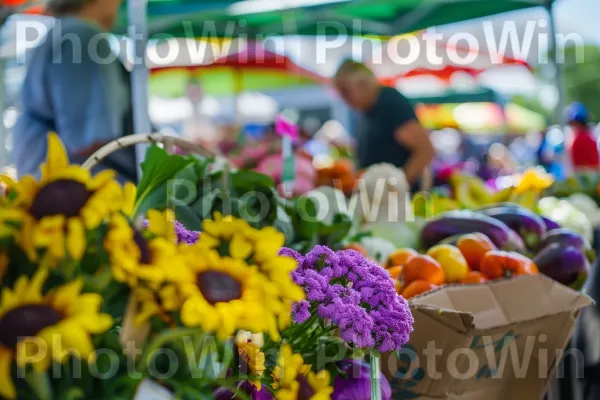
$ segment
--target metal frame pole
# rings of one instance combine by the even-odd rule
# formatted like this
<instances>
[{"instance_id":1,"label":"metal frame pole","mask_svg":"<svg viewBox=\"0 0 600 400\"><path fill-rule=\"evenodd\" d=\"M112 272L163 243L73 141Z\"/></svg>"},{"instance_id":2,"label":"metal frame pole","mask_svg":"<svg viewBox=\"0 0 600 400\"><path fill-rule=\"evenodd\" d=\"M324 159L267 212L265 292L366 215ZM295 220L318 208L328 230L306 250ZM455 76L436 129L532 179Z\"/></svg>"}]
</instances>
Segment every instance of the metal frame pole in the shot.
<instances>
[{"instance_id":1,"label":"metal frame pole","mask_svg":"<svg viewBox=\"0 0 600 400\"><path fill-rule=\"evenodd\" d=\"M8 165L8 152L6 148L7 138L7 131L6 127L4 123L4 113L6 110L6 102L5 100L7 95L5 85L5 64L4 59L0 56L0 171Z\"/></svg>"},{"instance_id":2,"label":"metal frame pole","mask_svg":"<svg viewBox=\"0 0 600 400\"><path fill-rule=\"evenodd\" d=\"M127 132L127 134L151 133L151 126L149 114L148 75L148 70L145 64L145 57L148 37L146 16L147 12L147 0L128 0L128 8L129 36L132 41L132 53L133 68L131 74L131 96L134 128L134 132ZM146 145L138 145L136 148L136 156L138 163L142 162L145 155ZM141 176L141 169L138 169L138 180Z\"/></svg>"},{"instance_id":3,"label":"metal frame pole","mask_svg":"<svg viewBox=\"0 0 600 400\"><path fill-rule=\"evenodd\" d=\"M552 62L555 81L558 92L558 102L555 114L556 122L561 125L564 125L564 119L563 114L566 107L566 97L563 66L558 61L557 34L556 23L552 8L553 6L553 1L551 0L547 2L546 7L545 7L548 13L549 45L550 62Z\"/></svg>"}]
</instances>

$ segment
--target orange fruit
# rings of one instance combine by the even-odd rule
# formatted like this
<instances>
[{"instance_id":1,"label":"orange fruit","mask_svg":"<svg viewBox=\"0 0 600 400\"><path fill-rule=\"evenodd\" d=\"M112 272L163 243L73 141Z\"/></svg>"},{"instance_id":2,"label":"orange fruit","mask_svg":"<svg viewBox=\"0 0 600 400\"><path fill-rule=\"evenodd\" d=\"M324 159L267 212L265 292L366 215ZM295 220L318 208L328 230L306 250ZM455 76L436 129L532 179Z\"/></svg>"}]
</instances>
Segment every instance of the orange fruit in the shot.
<instances>
[{"instance_id":1,"label":"orange fruit","mask_svg":"<svg viewBox=\"0 0 600 400\"><path fill-rule=\"evenodd\" d=\"M390 273L391 278L395 280L401 275L403 270L403 266L402 265L398 265L398 266L391 267L386 270Z\"/></svg>"},{"instance_id":2,"label":"orange fruit","mask_svg":"<svg viewBox=\"0 0 600 400\"><path fill-rule=\"evenodd\" d=\"M477 271L470 271L467 275L461 282L461 283L465 284L469 284L482 283L487 281L487 278L481 272Z\"/></svg>"},{"instance_id":3,"label":"orange fruit","mask_svg":"<svg viewBox=\"0 0 600 400\"><path fill-rule=\"evenodd\" d=\"M399 249L390 254L387 261L387 265L391 267L392 266L404 265L409 259L415 256L419 255L419 253L413 249L409 248L402 248L404 249Z\"/></svg>"},{"instance_id":4,"label":"orange fruit","mask_svg":"<svg viewBox=\"0 0 600 400\"><path fill-rule=\"evenodd\" d=\"M481 272L489 279L496 279L504 277L535 274L538 272L538 268L532 260L519 253L493 250L486 253L481 262Z\"/></svg>"},{"instance_id":5,"label":"orange fruit","mask_svg":"<svg viewBox=\"0 0 600 400\"><path fill-rule=\"evenodd\" d=\"M399 280L395 280L394 283L395 289L397 293L397 294L401 295L402 293L403 288L404 288L403 284Z\"/></svg>"},{"instance_id":6,"label":"orange fruit","mask_svg":"<svg viewBox=\"0 0 600 400\"><path fill-rule=\"evenodd\" d=\"M439 263L431 257L426 255L418 255L409 259L404 266L402 277L404 285L407 285L417 280L424 280L436 285L442 285L445 281L444 271Z\"/></svg>"},{"instance_id":7,"label":"orange fruit","mask_svg":"<svg viewBox=\"0 0 600 400\"><path fill-rule=\"evenodd\" d=\"M338 184L340 186L339 188L344 194L349 196L353 193L355 186L355 179L353 174L349 174L341 177Z\"/></svg>"},{"instance_id":8,"label":"orange fruit","mask_svg":"<svg viewBox=\"0 0 600 400\"><path fill-rule=\"evenodd\" d=\"M425 280L415 280L409 284L403 289L401 294L405 299L409 299L429 291L437 288L439 286Z\"/></svg>"},{"instance_id":9,"label":"orange fruit","mask_svg":"<svg viewBox=\"0 0 600 400\"><path fill-rule=\"evenodd\" d=\"M353 175L354 169L354 165L352 161L348 159L339 159L334 162L332 169L331 174L333 178L340 178L349 175Z\"/></svg>"},{"instance_id":10,"label":"orange fruit","mask_svg":"<svg viewBox=\"0 0 600 400\"><path fill-rule=\"evenodd\" d=\"M484 255L489 251L496 250L496 246L494 244L485 234L479 233L472 233L460 237L457 243L457 246L463 255L471 269L476 271L480 271L480 265Z\"/></svg>"}]
</instances>

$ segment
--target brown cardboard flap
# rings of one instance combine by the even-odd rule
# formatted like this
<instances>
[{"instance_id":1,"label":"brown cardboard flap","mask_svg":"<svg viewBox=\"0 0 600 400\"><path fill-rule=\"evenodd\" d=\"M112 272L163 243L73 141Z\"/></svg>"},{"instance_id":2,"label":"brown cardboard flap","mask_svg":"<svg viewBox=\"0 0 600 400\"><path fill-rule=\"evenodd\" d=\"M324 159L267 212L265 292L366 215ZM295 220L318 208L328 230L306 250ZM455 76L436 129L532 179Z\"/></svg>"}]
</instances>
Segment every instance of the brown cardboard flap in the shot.
<instances>
[{"instance_id":1,"label":"brown cardboard flap","mask_svg":"<svg viewBox=\"0 0 600 400\"><path fill-rule=\"evenodd\" d=\"M467 333L475 328L473 321L473 315L469 313L465 313L456 311L455 310L442 308L426 304L411 304L411 310L413 313L418 312L431 318L451 329L463 333Z\"/></svg>"},{"instance_id":2,"label":"brown cardboard flap","mask_svg":"<svg viewBox=\"0 0 600 400\"><path fill-rule=\"evenodd\" d=\"M383 354L382 369L390 382L394 399L418 398L425 400L530 400L542 398L571 335L581 308L591 305L593 301L585 295L572 290L540 274L473 285L447 285L435 291L413 298L409 302L414 319L414 329L409 342L401 351Z\"/></svg>"},{"instance_id":3,"label":"brown cardboard flap","mask_svg":"<svg viewBox=\"0 0 600 400\"><path fill-rule=\"evenodd\" d=\"M560 284L541 274L520 277L481 284L448 286L440 290L418 297L411 301L411 305L427 305L472 315L474 329L483 330L521 322L569 311L575 311L594 303L589 297Z\"/></svg>"}]
</instances>

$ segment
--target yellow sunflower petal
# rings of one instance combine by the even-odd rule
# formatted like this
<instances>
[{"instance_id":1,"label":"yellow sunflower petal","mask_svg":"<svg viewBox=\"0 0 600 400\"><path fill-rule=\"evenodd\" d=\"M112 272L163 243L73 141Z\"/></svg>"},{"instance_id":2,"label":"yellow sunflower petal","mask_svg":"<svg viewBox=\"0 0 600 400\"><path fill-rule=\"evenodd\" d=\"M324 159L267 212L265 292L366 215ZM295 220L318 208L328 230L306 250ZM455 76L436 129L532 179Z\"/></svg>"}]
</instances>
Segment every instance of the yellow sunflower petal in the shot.
<instances>
[{"instance_id":1,"label":"yellow sunflower petal","mask_svg":"<svg viewBox=\"0 0 600 400\"><path fill-rule=\"evenodd\" d=\"M37 181L33 176L28 175L21 178L14 188L17 194L17 200L19 204L30 205L33 201L39 189L39 185Z\"/></svg>"},{"instance_id":2,"label":"yellow sunflower petal","mask_svg":"<svg viewBox=\"0 0 600 400\"><path fill-rule=\"evenodd\" d=\"M37 253L35 248L34 239L34 232L35 222L32 217L26 217L23 221L21 228L21 231L18 237L18 242L20 246L27 256L30 261L35 261L37 258Z\"/></svg>"},{"instance_id":3,"label":"yellow sunflower petal","mask_svg":"<svg viewBox=\"0 0 600 400\"><path fill-rule=\"evenodd\" d=\"M104 170L93 176L87 186L88 190L95 190L99 188L112 180L114 180L116 176L116 172L111 170Z\"/></svg>"},{"instance_id":4,"label":"yellow sunflower petal","mask_svg":"<svg viewBox=\"0 0 600 400\"><path fill-rule=\"evenodd\" d=\"M69 162L66 150L60 138L56 133L53 132L48 135L46 163L42 164L40 168L42 180L44 182L52 179L58 173L69 165Z\"/></svg>"},{"instance_id":5,"label":"yellow sunflower petal","mask_svg":"<svg viewBox=\"0 0 600 400\"><path fill-rule=\"evenodd\" d=\"M229 252L231 257L239 259L245 259L249 257L252 252L253 248L252 244L244 239L244 237L240 234L235 234L232 239L229 245Z\"/></svg>"},{"instance_id":6,"label":"yellow sunflower petal","mask_svg":"<svg viewBox=\"0 0 600 400\"><path fill-rule=\"evenodd\" d=\"M62 286L56 289L51 295L53 308L59 311L65 312L67 310L71 307L77 307L79 301L78 297L81 292L83 285L83 279L78 279L73 281L69 282Z\"/></svg>"},{"instance_id":7,"label":"yellow sunflower petal","mask_svg":"<svg viewBox=\"0 0 600 400\"><path fill-rule=\"evenodd\" d=\"M107 331L112 327L114 322L112 317L107 314L95 314L91 315L83 315L76 318L78 323L88 332L92 334L98 334L103 333Z\"/></svg>"},{"instance_id":8,"label":"yellow sunflower petal","mask_svg":"<svg viewBox=\"0 0 600 400\"><path fill-rule=\"evenodd\" d=\"M12 352L6 348L0 345L0 397L6 398L11 400L16 398L16 391L14 385L12 381Z\"/></svg>"},{"instance_id":9,"label":"yellow sunflower petal","mask_svg":"<svg viewBox=\"0 0 600 400\"><path fill-rule=\"evenodd\" d=\"M89 334L84 331L80 325L67 321L62 323L61 322L62 339L67 347L67 350L71 351L81 359L85 361L92 361L93 359L94 347Z\"/></svg>"},{"instance_id":10,"label":"yellow sunflower petal","mask_svg":"<svg viewBox=\"0 0 600 400\"><path fill-rule=\"evenodd\" d=\"M66 243L67 249L71 257L75 260L81 260L85 251L86 245L85 230L82 221L78 218L71 218L68 222Z\"/></svg>"},{"instance_id":11,"label":"yellow sunflower petal","mask_svg":"<svg viewBox=\"0 0 600 400\"><path fill-rule=\"evenodd\" d=\"M124 196L122 210L124 214L128 216L132 216L134 209L136 198L137 193L137 189L135 185L129 182L127 182L124 187Z\"/></svg>"},{"instance_id":12,"label":"yellow sunflower petal","mask_svg":"<svg viewBox=\"0 0 600 400\"><path fill-rule=\"evenodd\" d=\"M17 185L16 181L13 178L9 176L4 174L0 174L0 183L2 183L7 186L5 187L11 188Z\"/></svg>"},{"instance_id":13,"label":"yellow sunflower petal","mask_svg":"<svg viewBox=\"0 0 600 400\"><path fill-rule=\"evenodd\" d=\"M214 236L207 232L202 232L200 235L198 243L199 245L204 246L210 248L214 248L220 245L220 240Z\"/></svg>"}]
</instances>

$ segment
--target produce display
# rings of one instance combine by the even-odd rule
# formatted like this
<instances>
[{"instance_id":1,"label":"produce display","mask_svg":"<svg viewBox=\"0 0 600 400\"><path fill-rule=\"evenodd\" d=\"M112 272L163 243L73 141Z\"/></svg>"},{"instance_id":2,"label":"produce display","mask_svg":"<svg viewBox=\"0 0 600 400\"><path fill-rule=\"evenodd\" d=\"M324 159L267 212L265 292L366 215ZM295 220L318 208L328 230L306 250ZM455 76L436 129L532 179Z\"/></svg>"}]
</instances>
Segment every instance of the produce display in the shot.
<instances>
[{"instance_id":1,"label":"produce display","mask_svg":"<svg viewBox=\"0 0 600 400\"><path fill-rule=\"evenodd\" d=\"M361 174L363 193L356 187L357 175L349 161L337 161L329 169L314 169L311 158L296 148L296 191L287 199L280 194L282 167L281 149L257 143L238 152L234 167L221 165L211 159L189 155L171 155L155 145L148 149L139 185L120 185L110 170L95 175L70 162L57 135L51 134L40 180L27 176L16 182L3 178L7 189L0 202L0 398L44 400L80 398L103 399L174 398L325 400L329 399L390 400L399 391L407 394L411 379L386 380L381 374L381 357L397 357L416 334L418 302L427 292L486 288L519 279L540 278L574 293L585 285L594 258L587 229L575 229L579 217L558 215L564 200L543 197L548 177L526 172L514 186L493 192L469 176L452 176L453 189L438 189L423 210L442 204L444 210L406 221L411 211L418 215L416 198L409 202L408 184L401 170L386 164L375 165ZM28 353L34 351L32 340L47 346L49 353L37 360ZM95 371L113 366L119 367L110 379L97 378ZM83 378L72 378L71 367L81 360ZM379 190L383 194L379 209L373 194ZM175 364L181 366L171 375L165 374ZM99 356L107 352L113 355L109 362ZM128 366L135 366L137 374L130 374ZM50 341L58 334L60 346Z\"/></svg>"}]
</instances>

